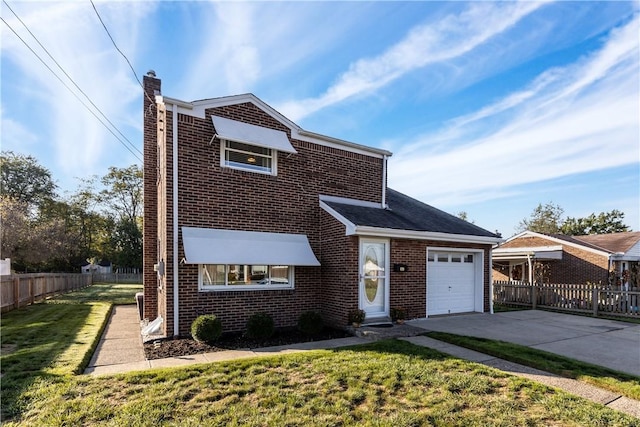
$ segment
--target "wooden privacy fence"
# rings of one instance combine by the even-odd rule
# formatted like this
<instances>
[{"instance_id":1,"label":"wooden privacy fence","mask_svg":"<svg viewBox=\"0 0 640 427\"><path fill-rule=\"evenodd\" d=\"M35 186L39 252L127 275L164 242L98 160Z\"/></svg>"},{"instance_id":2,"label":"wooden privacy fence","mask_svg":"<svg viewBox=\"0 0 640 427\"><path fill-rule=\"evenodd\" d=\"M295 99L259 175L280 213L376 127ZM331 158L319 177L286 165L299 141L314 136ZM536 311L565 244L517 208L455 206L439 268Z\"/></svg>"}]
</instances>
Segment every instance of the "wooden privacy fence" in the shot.
<instances>
[{"instance_id":1,"label":"wooden privacy fence","mask_svg":"<svg viewBox=\"0 0 640 427\"><path fill-rule=\"evenodd\" d=\"M131 283L142 284L142 273L117 273L93 273L93 283Z\"/></svg>"},{"instance_id":2,"label":"wooden privacy fence","mask_svg":"<svg viewBox=\"0 0 640 427\"><path fill-rule=\"evenodd\" d=\"M494 303L516 306L524 306L534 308L549 308L566 311L590 313L596 316L601 315L640 318L640 292L636 289L627 291L607 289L596 285L586 284L555 284L533 285L525 282L505 281L493 281L493 299Z\"/></svg>"},{"instance_id":3,"label":"wooden privacy fence","mask_svg":"<svg viewBox=\"0 0 640 427\"><path fill-rule=\"evenodd\" d=\"M0 283L1 311L4 312L42 300L50 296L83 288L92 284L92 277L88 274L72 274L66 273L62 274L50 273L36 273L32 274L18 274L1 276Z\"/></svg>"}]
</instances>

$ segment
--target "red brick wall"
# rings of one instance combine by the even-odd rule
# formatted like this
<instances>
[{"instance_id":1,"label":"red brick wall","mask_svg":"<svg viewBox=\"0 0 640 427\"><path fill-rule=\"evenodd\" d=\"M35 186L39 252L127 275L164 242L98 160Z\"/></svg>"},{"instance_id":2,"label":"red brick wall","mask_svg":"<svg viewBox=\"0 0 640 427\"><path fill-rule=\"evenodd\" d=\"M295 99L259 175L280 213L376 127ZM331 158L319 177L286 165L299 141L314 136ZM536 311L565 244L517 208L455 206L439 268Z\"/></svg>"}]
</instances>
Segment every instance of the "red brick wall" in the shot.
<instances>
[{"instance_id":1,"label":"red brick wall","mask_svg":"<svg viewBox=\"0 0 640 427\"><path fill-rule=\"evenodd\" d=\"M205 119L178 114L178 178L179 227L187 226L304 234L308 236L312 248L318 257L321 251L319 194L334 195L372 201L381 200L382 159L362 155L295 140L290 140L298 152L290 156L278 152L277 166L278 176L272 176L220 167L220 141L209 144L213 136L212 114L284 131L288 129L251 103L207 110ZM198 292L197 265L179 264L180 335L188 334L191 322L201 313L214 313L222 319L225 331L242 330L249 315L264 310L273 316L277 326L290 326L295 324L300 313L308 309L323 310L320 296L322 285L320 267L295 267L295 290L263 291ZM166 333L173 334L172 293L172 186L172 111L166 111L166 169L160 180L159 197L164 213L156 214L160 224L157 234L162 238L162 230L166 230L166 238L161 243L161 253L165 254L166 276L168 280L159 292L160 303L157 308L165 319ZM184 258L182 239L180 235L178 260Z\"/></svg>"},{"instance_id":2,"label":"red brick wall","mask_svg":"<svg viewBox=\"0 0 640 427\"><path fill-rule=\"evenodd\" d=\"M173 128L178 126L178 230L185 226L305 234L323 267L295 267L295 290L204 292L198 291L198 265L182 264L178 266L179 314L179 335L188 335L192 321L200 314L213 313L220 317L225 331L243 330L250 314L264 311L272 315L277 326L293 326L301 312L312 309L321 311L327 322L337 326L346 326L348 311L358 305L358 267L359 245L357 236L345 236L345 227L320 208L318 194L324 194L376 202L381 201L382 159L292 139L297 154L278 153L277 177L220 167L220 141L213 141L212 114L283 131L290 135L287 128L251 103L207 110L205 119L179 114L177 123L173 123L173 111L168 111L156 129L156 109L145 116L145 277L145 316L153 320L159 314L165 319L164 326L166 335L173 335L173 194ZM453 246L445 243L392 239L391 244L391 264L398 262L411 265L407 273L390 272L390 304L408 309L410 317L424 317L426 313L426 246ZM159 282L152 266L162 258L166 274ZM178 261L184 258L182 236L179 232ZM144 82L159 87L159 80L146 77ZM488 310L488 277L487 273L485 309Z\"/></svg>"},{"instance_id":3,"label":"red brick wall","mask_svg":"<svg viewBox=\"0 0 640 427\"><path fill-rule=\"evenodd\" d=\"M562 260L543 261L549 266L549 273L548 275L550 283L567 284L583 284L587 282L596 283L600 282L606 285L608 276L608 257L583 249L578 248L567 244L562 244L563 250ZM501 246L503 248L510 248L544 246L556 246L561 244L557 241L535 236L524 236L506 243ZM508 271L493 269L494 280L509 280Z\"/></svg>"},{"instance_id":4,"label":"red brick wall","mask_svg":"<svg viewBox=\"0 0 640 427\"><path fill-rule=\"evenodd\" d=\"M341 327L347 325L348 321L347 317L349 310L358 308L359 270L358 263L359 256L358 237L345 235L345 227L323 209L321 213L321 245L320 260L322 267L322 273L320 285L321 289L321 312L328 323Z\"/></svg>"},{"instance_id":5,"label":"red brick wall","mask_svg":"<svg viewBox=\"0 0 640 427\"><path fill-rule=\"evenodd\" d=\"M144 298L144 317L152 320L156 318L158 310L157 290L157 274L153 270L153 266L157 261L158 257L157 253L158 201L156 185L158 175L157 168L158 163L157 130L155 95L161 91L161 81L149 76L144 76L143 117L143 150L144 154L143 175L144 194L143 198L144 212L143 235L143 276Z\"/></svg>"}]
</instances>

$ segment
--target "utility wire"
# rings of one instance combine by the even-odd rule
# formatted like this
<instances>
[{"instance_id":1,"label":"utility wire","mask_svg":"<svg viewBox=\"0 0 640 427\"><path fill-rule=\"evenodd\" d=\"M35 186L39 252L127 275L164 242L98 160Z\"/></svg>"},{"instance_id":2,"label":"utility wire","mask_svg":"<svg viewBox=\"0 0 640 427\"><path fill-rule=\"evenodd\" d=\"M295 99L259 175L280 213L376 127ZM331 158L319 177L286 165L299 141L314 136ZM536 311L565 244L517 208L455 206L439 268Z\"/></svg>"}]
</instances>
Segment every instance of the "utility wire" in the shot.
<instances>
[{"instance_id":1,"label":"utility wire","mask_svg":"<svg viewBox=\"0 0 640 427\"><path fill-rule=\"evenodd\" d=\"M140 154L143 154L117 127L100 109L82 89L78 85L51 54L47 49L32 32L5 0L2 0L3 2L33 38L49 57L58 67L67 78L71 81L78 91L80 91L91 104L110 125L121 135L130 146Z\"/></svg>"},{"instance_id":2,"label":"utility wire","mask_svg":"<svg viewBox=\"0 0 640 427\"><path fill-rule=\"evenodd\" d=\"M136 72L131 63L127 57L120 49L111 35L100 15L93 1L94 0L90 0L93 8L102 26L110 39L112 43L115 48L125 60L129 66L135 78L143 90L144 94L151 103L151 105L155 106L155 101L149 97L148 93L144 90L144 86L138 77Z\"/></svg>"},{"instance_id":3,"label":"utility wire","mask_svg":"<svg viewBox=\"0 0 640 427\"><path fill-rule=\"evenodd\" d=\"M142 159L123 142L113 130L103 122L99 116L75 93L49 66L29 45L15 30L5 19L0 16L0 19L14 34L40 61L76 98L120 143L136 158L142 163Z\"/></svg>"}]
</instances>

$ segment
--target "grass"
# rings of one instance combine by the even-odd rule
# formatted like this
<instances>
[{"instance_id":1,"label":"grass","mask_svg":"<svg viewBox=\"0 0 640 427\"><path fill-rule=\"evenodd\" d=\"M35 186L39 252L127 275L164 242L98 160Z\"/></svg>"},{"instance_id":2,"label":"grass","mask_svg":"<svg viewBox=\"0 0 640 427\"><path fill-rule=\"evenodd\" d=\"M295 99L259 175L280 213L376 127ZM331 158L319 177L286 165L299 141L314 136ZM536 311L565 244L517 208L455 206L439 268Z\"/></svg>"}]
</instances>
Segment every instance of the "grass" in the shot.
<instances>
[{"instance_id":1,"label":"grass","mask_svg":"<svg viewBox=\"0 0 640 427\"><path fill-rule=\"evenodd\" d=\"M500 426L570 425L599 426L640 426L640 420L569 394L478 364L446 356L439 352L402 341L390 340L333 351L329 350L107 376L76 375L92 352L110 311L112 294L119 301L131 302L139 287L129 288L125 285L97 285L82 291L6 314L2 319L2 344L11 350L2 354L2 406L5 426L76 425L148 426L163 425L198 426L255 426L332 425L411 426L421 425Z\"/></svg>"},{"instance_id":2,"label":"grass","mask_svg":"<svg viewBox=\"0 0 640 427\"><path fill-rule=\"evenodd\" d=\"M335 351L323 351L142 372L101 377L75 376L61 382L42 385L29 391L30 408L23 414L20 425L115 425L245 426L350 425L391 426L441 425L462 426L540 426L553 425L598 426L639 426L639 420L571 395L474 363L448 357L438 352L402 341L388 340Z\"/></svg>"},{"instance_id":3,"label":"grass","mask_svg":"<svg viewBox=\"0 0 640 427\"><path fill-rule=\"evenodd\" d=\"M82 372L89 361L108 318L113 303L133 303L135 293L141 289L141 285L96 284L81 290L56 297L43 302L3 314L0 320L1 335L0 340L0 362L2 378L0 385L1 413L2 420L20 415L26 409L25 393L32 389L51 382L66 381L75 374Z\"/></svg>"},{"instance_id":4,"label":"grass","mask_svg":"<svg viewBox=\"0 0 640 427\"><path fill-rule=\"evenodd\" d=\"M428 332L427 336L507 360L556 374L561 376L575 379L622 395L633 399L640 400L640 378L635 376L568 358L555 354L512 343L481 338L462 336L439 332Z\"/></svg>"}]
</instances>

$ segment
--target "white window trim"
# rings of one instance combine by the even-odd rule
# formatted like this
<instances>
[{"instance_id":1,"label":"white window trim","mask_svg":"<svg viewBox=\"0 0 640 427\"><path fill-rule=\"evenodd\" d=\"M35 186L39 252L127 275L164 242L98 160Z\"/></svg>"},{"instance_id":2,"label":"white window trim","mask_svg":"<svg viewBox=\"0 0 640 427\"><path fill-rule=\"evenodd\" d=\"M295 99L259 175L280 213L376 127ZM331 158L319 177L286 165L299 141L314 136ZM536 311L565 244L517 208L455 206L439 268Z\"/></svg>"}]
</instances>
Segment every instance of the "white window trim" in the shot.
<instances>
[{"instance_id":1,"label":"white window trim","mask_svg":"<svg viewBox=\"0 0 640 427\"><path fill-rule=\"evenodd\" d=\"M271 284L255 285L204 285L203 280L203 264L198 264L198 286L199 292L226 292L249 291L258 291L281 290L290 290L294 289L295 266L288 265L289 271L288 284L279 284L275 285ZM225 277L228 277L228 269L229 265L225 265ZM267 267L272 267L271 265Z\"/></svg>"},{"instance_id":2,"label":"white window trim","mask_svg":"<svg viewBox=\"0 0 640 427\"><path fill-rule=\"evenodd\" d=\"M278 150L271 148L267 147L263 147L243 142L240 143L247 145L251 145L258 148L268 148L271 152L271 156L262 156L271 158L271 171L262 171L238 165L231 165L226 162L227 141L232 142L236 142L236 141L225 139L220 139L220 167L225 168L239 170L249 172L266 175L277 176L277 156ZM237 149L232 151L238 151Z\"/></svg>"}]
</instances>

